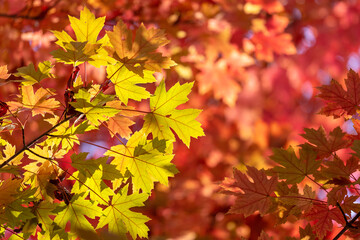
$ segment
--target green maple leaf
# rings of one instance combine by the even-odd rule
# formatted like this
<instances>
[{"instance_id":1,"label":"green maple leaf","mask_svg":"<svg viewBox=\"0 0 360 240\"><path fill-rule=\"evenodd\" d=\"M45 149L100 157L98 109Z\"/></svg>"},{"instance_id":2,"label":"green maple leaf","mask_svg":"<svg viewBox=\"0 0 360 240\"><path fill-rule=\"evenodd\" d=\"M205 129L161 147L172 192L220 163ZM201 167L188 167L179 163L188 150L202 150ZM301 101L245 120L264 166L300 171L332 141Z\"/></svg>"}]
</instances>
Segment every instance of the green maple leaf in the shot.
<instances>
[{"instance_id":1,"label":"green maple leaf","mask_svg":"<svg viewBox=\"0 0 360 240\"><path fill-rule=\"evenodd\" d=\"M17 69L17 73L13 74L16 76L25 78L21 82L21 84L25 86L28 85L32 85L38 83L42 80L46 78L52 78L53 76L50 72L53 66L50 61L43 61L45 62L40 62L38 65L38 69L36 70L33 64L34 63L30 63L28 66L22 67Z\"/></svg>"},{"instance_id":2,"label":"green maple leaf","mask_svg":"<svg viewBox=\"0 0 360 240\"><path fill-rule=\"evenodd\" d=\"M177 110L176 107L188 101L187 95L190 93L193 83L186 83L182 85L177 83L167 91L166 90L164 80L157 88L154 95L150 99L150 104L151 112L145 116L144 128L146 133L152 133L153 136L162 139L175 139L174 135L171 130L172 129L185 144L189 147L191 137L196 138L200 136L204 136L204 133L199 122L195 120L202 110L194 109L189 109Z\"/></svg>"},{"instance_id":3,"label":"green maple leaf","mask_svg":"<svg viewBox=\"0 0 360 240\"><path fill-rule=\"evenodd\" d=\"M153 189L154 183L158 181L163 184L168 185L168 177L173 177L178 172L175 166L170 162L173 158L173 154L159 152L153 145L151 141L147 141L145 133L139 132L135 132L128 141L126 145L118 145L111 147L111 149L106 152L105 155L114 157L113 164L117 165L117 167L124 176L128 170L131 173L133 182L134 190L142 189L145 192L149 192ZM119 181L114 181L114 189L120 185Z\"/></svg>"},{"instance_id":4,"label":"green maple leaf","mask_svg":"<svg viewBox=\"0 0 360 240\"><path fill-rule=\"evenodd\" d=\"M75 194L67 206L63 201L53 212L56 213L56 217L54 218L54 222L60 226L61 228L65 228L67 223L70 222L71 224L71 229L83 229L94 230L93 226L89 222L85 217L93 219L102 215L102 208L98 207L96 203L90 200L86 200L82 194Z\"/></svg>"},{"instance_id":5,"label":"green maple leaf","mask_svg":"<svg viewBox=\"0 0 360 240\"><path fill-rule=\"evenodd\" d=\"M6 206L4 215L0 218L5 217L7 226L12 227L12 228L17 227L21 225L28 220L33 219L35 216L29 207L25 207L22 205L27 203L22 199L21 200L21 196L17 196L20 197L8 205Z\"/></svg>"},{"instance_id":6,"label":"green maple leaf","mask_svg":"<svg viewBox=\"0 0 360 240\"><path fill-rule=\"evenodd\" d=\"M310 148L304 148L300 149L300 160L296 155L293 148L289 147L287 150L283 149L274 149L273 152L274 153L270 158L281 166L273 167L273 171L279 174L279 179L286 179L287 183L292 184L296 183L300 183L305 177L310 175L316 173L321 164L321 161L316 161L317 153Z\"/></svg>"},{"instance_id":7,"label":"green maple leaf","mask_svg":"<svg viewBox=\"0 0 360 240\"><path fill-rule=\"evenodd\" d=\"M73 186L72 192L90 192L90 199L95 200L99 202L103 201L107 202L109 201L109 197L115 193L102 181L104 180L113 180L118 179L123 177L119 170L117 170L115 165L111 164L107 164L108 157L104 157L93 160L85 160L88 153L81 153L79 154L73 154L71 157L72 163L71 165L78 170L78 171L73 174L74 178L78 179ZM82 184L78 183L81 182Z\"/></svg>"},{"instance_id":8,"label":"green maple leaf","mask_svg":"<svg viewBox=\"0 0 360 240\"><path fill-rule=\"evenodd\" d=\"M111 117L115 116L120 110L107 106L102 106L107 102L113 100L113 96L105 95L101 93L96 96L92 101L91 98L91 94L84 89L80 89L79 92L74 95L76 102L69 103L78 111L85 114L87 118L90 122L96 126L100 125L102 121L106 121Z\"/></svg>"},{"instance_id":9,"label":"green maple leaf","mask_svg":"<svg viewBox=\"0 0 360 240\"><path fill-rule=\"evenodd\" d=\"M126 186L115 196L113 198L110 205L103 211L103 216L100 217L99 222L97 228L101 228L107 225L109 232L123 237L126 240L125 233L129 232L133 239L136 239L138 235L141 238L147 238L148 234L147 233L149 230L145 223L150 220L149 218L140 213L134 212L129 209L135 207L139 207L144 206L143 202L148 199L149 195L145 193L134 193L130 195L127 195L128 187Z\"/></svg>"},{"instance_id":10,"label":"green maple leaf","mask_svg":"<svg viewBox=\"0 0 360 240\"><path fill-rule=\"evenodd\" d=\"M111 80L115 87L116 94L121 101L126 105L128 104L128 100L131 99L138 101L149 98L150 94L146 89L137 85L138 84L148 83L152 83L156 81L155 77L153 76L153 72L146 70L145 69L143 73L143 77L133 72L128 70L123 64L119 63L115 65L109 65L107 68L107 77Z\"/></svg>"}]
</instances>

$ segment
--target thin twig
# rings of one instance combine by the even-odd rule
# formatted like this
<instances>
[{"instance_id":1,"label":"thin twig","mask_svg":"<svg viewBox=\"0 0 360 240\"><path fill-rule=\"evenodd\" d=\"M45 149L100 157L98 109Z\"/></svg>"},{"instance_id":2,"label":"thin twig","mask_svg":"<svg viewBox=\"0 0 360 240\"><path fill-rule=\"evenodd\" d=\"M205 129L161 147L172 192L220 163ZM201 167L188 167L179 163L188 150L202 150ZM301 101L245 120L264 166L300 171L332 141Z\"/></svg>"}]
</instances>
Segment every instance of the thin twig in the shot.
<instances>
[{"instance_id":1,"label":"thin twig","mask_svg":"<svg viewBox=\"0 0 360 240\"><path fill-rule=\"evenodd\" d=\"M30 147L37 142L42 138L45 136L46 136L52 131L62 124L74 117L77 115L73 115L66 118L62 121L58 123L48 130L39 136L29 143L27 144L21 149L11 157L5 161L1 164L0 165L0 169L2 168L9 163L19 155Z\"/></svg>"}]
</instances>

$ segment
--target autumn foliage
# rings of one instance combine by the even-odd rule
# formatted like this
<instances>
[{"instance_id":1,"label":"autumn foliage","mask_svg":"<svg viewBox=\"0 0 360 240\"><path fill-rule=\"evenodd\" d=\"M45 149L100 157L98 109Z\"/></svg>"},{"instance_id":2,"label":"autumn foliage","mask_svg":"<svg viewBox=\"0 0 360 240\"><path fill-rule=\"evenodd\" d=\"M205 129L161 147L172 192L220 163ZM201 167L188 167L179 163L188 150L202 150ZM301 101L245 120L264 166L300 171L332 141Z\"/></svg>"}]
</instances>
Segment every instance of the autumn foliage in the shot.
<instances>
[{"instance_id":1,"label":"autumn foliage","mask_svg":"<svg viewBox=\"0 0 360 240\"><path fill-rule=\"evenodd\" d=\"M144 224L150 219L141 213L130 210L129 208L142 206L157 182L168 185L168 177L173 177L178 171L172 163L174 135L170 129L189 147L191 138L205 135L199 123L195 119L201 111L196 109L177 109L178 106L188 101L187 96L191 90L193 83L176 84L167 90L163 79L152 94L139 84L155 83L154 72L175 65L172 60L155 50L168 43L163 31L141 25L134 34L123 22L119 22L114 28L98 40L98 36L104 25L105 17L97 18L85 7L80 14L80 18L69 17L71 26L76 36L76 41L66 32L53 31L61 48L52 52L55 62L70 64L75 68L68 78L63 96L41 85L43 80L51 81L54 77L50 72L54 66L50 61L40 62L36 68L32 63L27 66L18 68L14 76L21 77L19 87L20 93L13 101L1 102L2 131L8 131L12 137L16 129L21 129L22 148L17 148L4 139L0 139L4 149L0 171L14 176L3 180L0 187L2 195L1 206L2 235L8 230L13 233L12 238L27 239L31 234L39 239L73 239L77 238L94 239L101 239L101 229L106 229L106 233L113 238L125 240L127 232L134 240L138 237L144 238L148 237L148 227ZM107 150L102 158L88 159L88 152L78 152L74 150L75 145L81 144L80 135L89 132L100 132L104 127L109 135L116 138L119 142L111 146L92 145ZM80 77L80 68L87 63L97 67L106 66L107 78L102 84L96 84ZM28 124L38 115L50 126L48 130L29 141L26 132ZM148 110L139 110L129 105L129 100L141 101L149 98ZM131 118L140 114L143 118L143 127L133 132L129 127L135 123ZM7 82L12 81L7 73L6 66L2 66L1 78ZM70 151L70 168L65 168L63 158ZM110 86L115 89L114 95L105 93ZM67 181L73 182L70 190L64 185ZM57 100L60 96L64 98L64 104Z\"/></svg>"},{"instance_id":2,"label":"autumn foliage","mask_svg":"<svg viewBox=\"0 0 360 240\"><path fill-rule=\"evenodd\" d=\"M337 239L344 233L356 237L360 236L356 220L360 217L360 204L356 202L358 198L358 178L355 172L359 169L360 145L358 127L355 134L346 134L339 126L327 134L322 128L314 129L305 129L303 136L307 141L300 145L296 154L293 148L283 149L275 149L270 157L277 165L272 168L259 170L249 166L245 174L234 168L234 178L225 180L221 185L224 193L236 196L236 201L230 210L231 213L240 213L248 216L258 211L261 215L273 214L279 223L285 223L290 218L299 220L304 219L314 224L314 227L299 228L300 238L323 239L333 228L333 221L344 227L335 238ZM324 99L327 103L320 112L336 118L341 117L350 119L358 126L357 114L360 76L350 69L346 81L346 91L337 81L332 80L330 85L321 86L319 97ZM321 190L325 196L319 197ZM338 153L345 150L347 154Z\"/></svg>"},{"instance_id":3,"label":"autumn foliage","mask_svg":"<svg viewBox=\"0 0 360 240\"><path fill-rule=\"evenodd\" d=\"M0 179L1 197L1 232L5 238L20 239L70 239L78 237L88 239L138 238L146 236L151 239L305 239L358 238L358 135L360 128L358 120L360 59L359 54L360 4L358 0L335 1L225 0L25 0L0 0L0 113L2 154ZM133 228L132 222L120 217L127 215L138 219L138 228Z\"/></svg>"}]
</instances>

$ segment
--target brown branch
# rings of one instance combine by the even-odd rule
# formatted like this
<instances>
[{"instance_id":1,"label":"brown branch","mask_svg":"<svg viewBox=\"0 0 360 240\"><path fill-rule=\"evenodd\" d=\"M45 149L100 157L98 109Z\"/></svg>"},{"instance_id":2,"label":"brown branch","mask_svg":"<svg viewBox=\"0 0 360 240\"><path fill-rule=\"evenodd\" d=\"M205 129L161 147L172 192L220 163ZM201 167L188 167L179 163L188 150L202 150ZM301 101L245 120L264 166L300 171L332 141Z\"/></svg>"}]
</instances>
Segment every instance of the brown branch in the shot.
<instances>
[{"instance_id":1,"label":"brown branch","mask_svg":"<svg viewBox=\"0 0 360 240\"><path fill-rule=\"evenodd\" d=\"M73 115L66 118L62 121L58 123L48 130L33 140L29 143L27 144L21 149L11 157L5 161L1 164L0 165L0 169L2 168L9 163L19 155L26 150L30 149L28 148L30 147L37 142L42 138L45 136L50 135L48 134L59 126L77 115Z\"/></svg>"}]
</instances>

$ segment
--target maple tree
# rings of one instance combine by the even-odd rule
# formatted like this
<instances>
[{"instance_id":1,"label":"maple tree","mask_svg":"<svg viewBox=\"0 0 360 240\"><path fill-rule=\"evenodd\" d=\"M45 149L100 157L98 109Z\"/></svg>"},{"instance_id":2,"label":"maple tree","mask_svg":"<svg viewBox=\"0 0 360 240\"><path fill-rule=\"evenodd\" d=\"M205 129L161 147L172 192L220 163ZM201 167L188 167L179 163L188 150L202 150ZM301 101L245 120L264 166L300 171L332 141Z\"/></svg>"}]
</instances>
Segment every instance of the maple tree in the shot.
<instances>
[{"instance_id":1,"label":"maple tree","mask_svg":"<svg viewBox=\"0 0 360 240\"><path fill-rule=\"evenodd\" d=\"M0 182L1 196L1 236L7 231L13 232L11 239L26 239L32 235L40 239L75 239L79 237L89 239L103 239L105 232L118 239L125 239L128 233L133 239L148 237L148 217L130 208L143 206L157 182L167 185L169 177L173 177L178 171L172 161L174 156L172 145L176 139L170 128L174 130L179 139L189 147L191 137L195 138L205 135L200 124L195 119L201 111L194 109L175 109L180 105L188 101L187 97L191 91L192 83L177 84L167 90L163 79L158 85L154 93L150 93L144 84L156 82L154 72L175 65L171 58L162 55L157 49L168 42L163 31L141 25L136 31L130 30L123 22L119 22L112 31L108 31L98 40L105 18L96 18L86 6L80 13L80 19L69 16L70 24L76 36L76 41L66 32L53 31L61 48L52 52L56 63L71 64L74 68L67 83L65 94L43 86L43 81L54 81L55 77L51 72L55 65L50 61L40 62L36 68L32 63L24 67L18 68L14 76L20 77L19 95L11 101L2 102L1 117L2 121L1 130L13 136L17 130L21 130L22 146L18 147L11 144L11 138L1 138L5 156L1 155L0 172L12 176ZM106 66L108 78L100 85L79 74L80 68L88 63L97 67ZM97 145L80 138L86 132L94 133L106 130L102 133L117 139L118 143L110 147ZM39 117L50 126L46 131L32 139L28 139L27 130L35 117ZM78 151L74 146L88 144L107 150L102 158L88 158L88 152ZM148 110L141 110L128 104L132 101L140 101L148 98L149 105ZM144 125L133 132L129 127L134 124L134 116L144 119ZM13 81L5 66L1 66L1 78L8 83ZM63 167L63 163L65 154L70 154L70 168ZM116 89L114 93L107 93L112 86ZM67 182L74 182L70 186Z\"/></svg>"},{"instance_id":2,"label":"maple tree","mask_svg":"<svg viewBox=\"0 0 360 240\"><path fill-rule=\"evenodd\" d=\"M6 78L6 66L10 73L19 73L18 69L33 63L35 69L50 59L52 51L57 51L59 61L68 60L63 54L65 47L76 55L68 59L79 58L97 64L88 58L92 51L103 52L109 50L109 56L125 62L125 57L109 46L100 47L106 31L111 31L121 20L130 30L139 29L142 23L148 28L164 29L169 42L157 51L147 53L157 60L157 52L163 53L178 64L170 69L155 73L156 84L149 84L155 78L140 79L131 71L129 81L113 78L107 93L123 92L122 85L138 86L136 94L141 101L129 101L130 106L123 108L106 122L108 130L102 124L97 135L87 130L77 138L50 138L65 148L72 148L79 152L89 152L88 157L96 159L119 142L115 137L103 138L104 134L112 136L119 134L127 139L143 125L140 113L133 110L149 111L150 106L144 96L143 86L151 93L155 93L155 88L165 76L167 89L179 82L183 84L195 80L189 100L176 109L204 109L198 118L207 136L191 141L191 149L179 141L174 142L173 161L180 173L169 180L169 186L155 184L150 199L138 210L152 219L146 223L150 230L149 238L232 239L253 239L269 236L279 240L291 236L298 237L312 227L306 223L289 221L285 224L277 225L272 215L234 215L226 213L235 200L230 196L218 193L218 182L233 175L233 165L244 172L246 165L259 169L273 167L273 162L268 159L272 148L287 148L303 143L304 139L297 134L304 128L317 130L322 124L326 132L339 126L345 132L355 132L350 126L359 127L358 122L345 120L341 117L330 121L323 115L316 114L321 106L321 100L313 97L320 89L312 88L330 82L331 78L342 80L351 66L358 73L359 31L359 4L358 0L333 1L225 0L144 0L2 0L0 4L0 31L2 35L0 46L0 73ZM89 79L107 89L110 68L97 68L88 63L80 65L79 71L70 64L57 63L50 71L58 80L43 80L39 83L53 93L62 93L56 99L61 105L57 108L64 109L65 104L74 114L72 89L68 76L79 74L87 84ZM85 5L99 20L104 18L104 26L96 39L89 39L93 45L88 45L82 54L82 44L66 44L59 49L55 35L64 31L74 40L81 41L82 37L74 33L67 16L77 16L70 19L75 25ZM0 93L2 102L13 101L22 94L18 90L19 81L39 81L11 75L13 82L1 81ZM27 140L49 129L49 123L42 121L41 108L34 107L38 112L26 128ZM17 150L22 148L22 138L10 136L7 131L2 131L3 138L11 139ZM64 128L54 131L53 135L66 135L77 130L73 127L67 130L64 122ZM177 135L167 119L159 118L167 127L164 133ZM61 164L66 169L72 169L70 154L65 155ZM138 69L150 66L151 61L143 62L142 56L138 55L135 60L142 64ZM339 225L333 224L333 231L326 236L334 237L340 230ZM0 112L7 111L6 104L0 103ZM96 115L92 111L87 115L95 121ZM35 84L32 89L35 96L39 86ZM21 135L21 129L15 129L15 136ZM148 114L147 119L154 119L155 114ZM65 182L70 190L73 182ZM3 180L12 176L1 174ZM106 106L117 108L109 101ZM103 149L86 143L94 144L107 148ZM306 173L312 168L302 168ZM117 162L124 161L117 155ZM307 162L297 154L301 162ZM330 150L324 147L323 154ZM126 102L126 95L120 99ZM82 83L75 86L76 91ZM88 111L84 105L83 112Z\"/></svg>"}]
</instances>

